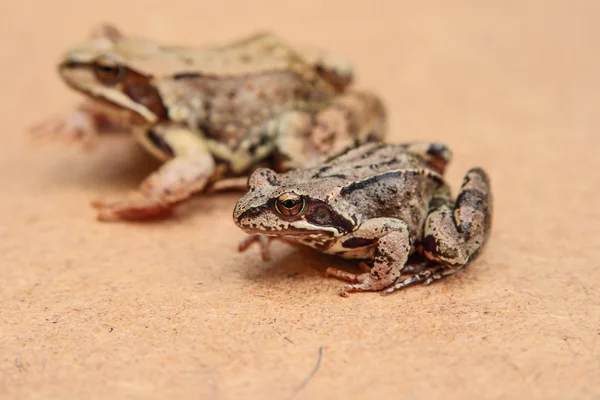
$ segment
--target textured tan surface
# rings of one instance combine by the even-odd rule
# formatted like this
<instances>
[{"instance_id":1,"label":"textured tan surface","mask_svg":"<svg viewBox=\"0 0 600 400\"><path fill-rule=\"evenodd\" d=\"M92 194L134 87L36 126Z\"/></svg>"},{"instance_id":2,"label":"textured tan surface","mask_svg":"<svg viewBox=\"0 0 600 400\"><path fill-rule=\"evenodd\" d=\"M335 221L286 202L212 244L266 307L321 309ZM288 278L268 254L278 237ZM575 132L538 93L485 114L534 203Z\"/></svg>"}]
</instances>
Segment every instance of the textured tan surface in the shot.
<instances>
[{"instance_id":1,"label":"textured tan surface","mask_svg":"<svg viewBox=\"0 0 600 400\"><path fill-rule=\"evenodd\" d=\"M532 1L373 2L317 1L286 2L110 1L3 1L0 5L2 42L0 208L0 397L7 398L157 398L389 398L600 398L599 206L600 86L600 7L598 1ZM496 201L493 233L487 251L475 264L452 278L429 287L417 286L389 297L356 293L346 300L337 296L340 281L322 278L321 271L331 259L275 244L273 261L263 265L256 250L240 256L234 249L243 235L229 219L236 195L197 198L174 220L148 224L103 224L96 222L87 201L100 195L122 193L136 185L155 165L127 136L108 136L91 154L58 145L31 149L25 139L24 128L78 101L56 78L53 62L66 47L81 38L99 20L113 21L127 31L180 43L220 42L259 28L272 28L291 41L318 44L348 56L356 64L360 85L381 92L391 112L392 140L444 140L456 153L448 175L455 190L469 166L480 165L490 171ZM305 386L300 386L316 364L319 347L323 348L319 370Z\"/></svg>"}]
</instances>

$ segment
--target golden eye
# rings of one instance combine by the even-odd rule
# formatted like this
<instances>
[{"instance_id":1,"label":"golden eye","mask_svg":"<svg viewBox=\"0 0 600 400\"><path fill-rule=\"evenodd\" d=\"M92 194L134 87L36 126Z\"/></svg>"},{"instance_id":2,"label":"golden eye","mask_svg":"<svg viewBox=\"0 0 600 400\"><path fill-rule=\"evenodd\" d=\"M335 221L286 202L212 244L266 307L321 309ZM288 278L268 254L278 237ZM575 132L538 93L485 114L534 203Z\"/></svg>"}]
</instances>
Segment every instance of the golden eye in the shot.
<instances>
[{"instance_id":1,"label":"golden eye","mask_svg":"<svg viewBox=\"0 0 600 400\"><path fill-rule=\"evenodd\" d=\"M102 57L97 59L93 69L97 79L103 84L108 85L114 85L120 82L124 79L126 70L124 67L111 58L107 57Z\"/></svg>"},{"instance_id":2,"label":"golden eye","mask_svg":"<svg viewBox=\"0 0 600 400\"><path fill-rule=\"evenodd\" d=\"M282 194L277 200L275 205L276 211L285 216L294 216L300 213L304 208L305 203L302 197L292 192Z\"/></svg>"}]
</instances>

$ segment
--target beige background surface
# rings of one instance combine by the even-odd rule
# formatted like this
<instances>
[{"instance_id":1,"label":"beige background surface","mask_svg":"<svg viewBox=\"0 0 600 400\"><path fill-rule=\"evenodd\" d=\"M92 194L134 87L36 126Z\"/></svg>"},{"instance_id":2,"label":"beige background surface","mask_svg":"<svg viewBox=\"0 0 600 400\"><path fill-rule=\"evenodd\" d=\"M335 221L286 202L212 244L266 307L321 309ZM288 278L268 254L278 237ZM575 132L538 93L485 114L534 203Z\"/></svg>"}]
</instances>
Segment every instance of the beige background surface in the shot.
<instances>
[{"instance_id":1,"label":"beige background surface","mask_svg":"<svg viewBox=\"0 0 600 400\"><path fill-rule=\"evenodd\" d=\"M594 0L409 2L283 1L4 1L0 3L2 43L0 181L0 395L4 398L209 398L213 399L258 398L411 398L600 398L599 200L600 90L600 3ZM145 224L102 224L95 221L89 199L129 191L157 165L126 135L107 136L93 153L58 144L34 148L27 141L25 128L79 101L57 78L54 64L60 54L102 20L114 22L127 32L185 45L226 41L260 28L273 29L290 41L320 45L350 58L356 65L359 86L380 92L390 111L391 140L441 140L452 147L456 156L447 175L455 191L468 167L481 164L492 176L495 199L494 231L483 257L458 275L429 287L416 286L388 297L370 293L338 297L339 281L323 278L321 271L332 259L276 243L273 262L262 263L256 250L237 255L236 242L245 236L230 221L236 193L195 199L172 220ZM317 362L319 347L323 349L320 366L310 381L302 386Z\"/></svg>"}]
</instances>

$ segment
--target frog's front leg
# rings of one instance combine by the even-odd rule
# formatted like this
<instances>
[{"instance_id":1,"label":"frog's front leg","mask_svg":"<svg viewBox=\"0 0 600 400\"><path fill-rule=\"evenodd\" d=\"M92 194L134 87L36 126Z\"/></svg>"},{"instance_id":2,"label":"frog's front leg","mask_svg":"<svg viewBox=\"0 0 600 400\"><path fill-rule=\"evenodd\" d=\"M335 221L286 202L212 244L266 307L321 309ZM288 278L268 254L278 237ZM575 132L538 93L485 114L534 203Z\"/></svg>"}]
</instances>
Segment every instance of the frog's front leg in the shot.
<instances>
[{"instance_id":1,"label":"frog's front leg","mask_svg":"<svg viewBox=\"0 0 600 400\"><path fill-rule=\"evenodd\" d=\"M355 283L345 285L340 294L344 296L353 291L381 291L392 285L400 276L410 254L412 244L409 230L406 224L401 220L390 218L374 218L365 222L355 231L341 241L341 246L348 251L355 251L362 248L367 252L369 248L375 246L373 258L373 266L370 271L357 274L350 273L336 268L327 268L326 274Z\"/></svg>"},{"instance_id":2,"label":"frog's front leg","mask_svg":"<svg viewBox=\"0 0 600 400\"><path fill-rule=\"evenodd\" d=\"M249 247L255 243L259 245L261 253L261 257L263 261L269 261L271 258L270 248L270 244L272 241L277 239L276 237L257 234L253 234L245 237L238 245L238 252L242 252L246 251Z\"/></svg>"},{"instance_id":3,"label":"frog's front leg","mask_svg":"<svg viewBox=\"0 0 600 400\"><path fill-rule=\"evenodd\" d=\"M150 175L142 182L138 191L129 196L117 201L96 201L91 204L98 210L98 219L105 221L119 219L141 219L158 216L168 213L177 205L187 200L194 194L202 191L205 187L215 171L215 163L198 134L179 126L165 125L153 128L152 133L153 142L158 153L169 153L173 156L165 162L158 170Z\"/></svg>"},{"instance_id":4,"label":"frog's front leg","mask_svg":"<svg viewBox=\"0 0 600 400\"><path fill-rule=\"evenodd\" d=\"M276 161L275 169L279 171L312 166L346 150L370 142L381 141L387 132L387 119L385 107L379 97L369 92L350 91L334 98L326 107L314 114L298 111L289 112L279 117L275 159Z\"/></svg>"}]
</instances>

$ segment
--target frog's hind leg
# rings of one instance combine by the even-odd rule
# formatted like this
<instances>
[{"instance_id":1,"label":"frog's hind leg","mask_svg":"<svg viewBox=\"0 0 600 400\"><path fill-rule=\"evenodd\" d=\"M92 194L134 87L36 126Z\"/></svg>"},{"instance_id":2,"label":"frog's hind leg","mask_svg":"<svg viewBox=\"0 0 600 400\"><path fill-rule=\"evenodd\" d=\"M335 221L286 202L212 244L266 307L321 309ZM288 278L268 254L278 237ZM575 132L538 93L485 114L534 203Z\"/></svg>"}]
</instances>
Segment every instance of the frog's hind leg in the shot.
<instances>
[{"instance_id":1,"label":"frog's hind leg","mask_svg":"<svg viewBox=\"0 0 600 400\"><path fill-rule=\"evenodd\" d=\"M354 82L354 70L352 65L347 59L332 54L320 48L303 44L297 47L305 60L314 68L315 72L334 87L339 94L343 92Z\"/></svg>"},{"instance_id":2,"label":"frog's hind leg","mask_svg":"<svg viewBox=\"0 0 600 400\"><path fill-rule=\"evenodd\" d=\"M486 172L480 168L473 168L466 175L454 205L450 201L449 196L445 196L449 191L442 189L442 196L433 199L432 207L425 223L423 239L421 245L423 254L429 259L446 267L447 271L435 279L439 279L457 271L475 258L483 247L487 240L491 229L493 202L490 186L490 181Z\"/></svg>"},{"instance_id":3,"label":"frog's hind leg","mask_svg":"<svg viewBox=\"0 0 600 400\"><path fill-rule=\"evenodd\" d=\"M193 132L181 127L173 126L160 126L153 129L152 137L156 148L161 148L164 153L169 153L172 157L143 181L138 191L122 199L114 201L95 201L91 203L98 211L98 219L104 221L123 219L139 220L168 214L177 205L187 200L196 193L203 191L215 172L215 161L200 138Z\"/></svg>"},{"instance_id":4,"label":"frog's hind leg","mask_svg":"<svg viewBox=\"0 0 600 400\"><path fill-rule=\"evenodd\" d=\"M363 144L382 141L387 132L387 121L386 110L383 103L379 97L371 93L354 91L345 93L334 98L328 106L313 114L302 111L294 111L283 114L277 121L276 148L274 156L274 168L281 172L297 168L305 168L313 166L343 152Z\"/></svg>"},{"instance_id":5,"label":"frog's hind leg","mask_svg":"<svg viewBox=\"0 0 600 400\"><path fill-rule=\"evenodd\" d=\"M460 270L476 257L488 238L491 229L492 209L492 198L489 179L485 171L479 168L473 168L466 175L456 201L453 205L448 187L443 185L434 195L431 204L431 208L424 227L424 238L419 246L423 254L429 263L425 262L403 269L403 273L415 273L405 278L400 277L393 285L385 289L381 294L386 295L416 283L422 282L426 285L454 274Z\"/></svg>"},{"instance_id":6,"label":"frog's hind leg","mask_svg":"<svg viewBox=\"0 0 600 400\"><path fill-rule=\"evenodd\" d=\"M339 153L360 145L372 142L381 142L387 133L387 112L383 102L377 95L366 91L349 91L334 98L329 106L319 112L315 118L315 125L311 135L312 141L322 156L330 158L332 154Z\"/></svg>"}]
</instances>

